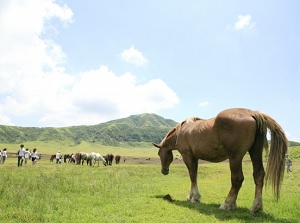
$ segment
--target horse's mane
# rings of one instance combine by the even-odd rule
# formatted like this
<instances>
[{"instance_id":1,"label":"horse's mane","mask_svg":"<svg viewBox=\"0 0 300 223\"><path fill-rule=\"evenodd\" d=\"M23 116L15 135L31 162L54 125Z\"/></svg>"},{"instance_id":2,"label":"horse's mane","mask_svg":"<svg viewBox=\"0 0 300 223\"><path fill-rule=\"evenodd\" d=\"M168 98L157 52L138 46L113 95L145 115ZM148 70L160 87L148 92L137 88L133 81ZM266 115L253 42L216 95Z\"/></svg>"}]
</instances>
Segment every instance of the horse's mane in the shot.
<instances>
[{"instance_id":1,"label":"horse's mane","mask_svg":"<svg viewBox=\"0 0 300 223\"><path fill-rule=\"evenodd\" d=\"M191 123L195 122L199 120L203 120L201 118L195 117L191 117L189 118L188 118L184 121L183 120L182 125L184 122L189 123Z\"/></svg>"},{"instance_id":2,"label":"horse's mane","mask_svg":"<svg viewBox=\"0 0 300 223\"><path fill-rule=\"evenodd\" d=\"M203 119L196 117L191 117L189 118L188 118L182 122L181 121L180 127L182 127L186 122L188 124L193 123L199 120L203 120ZM176 129L178 129L177 126L178 126L177 124Z\"/></svg>"},{"instance_id":3,"label":"horse's mane","mask_svg":"<svg viewBox=\"0 0 300 223\"><path fill-rule=\"evenodd\" d=\"M173 128L169 131L163 140L163 142L165 142L167 138L171 136L171 135L175 133L176 135L176 137L179 133L183 125L183 124L187 123L191 123L195 122L199 120L203 120L203 119L196 117L191 117L187 119L178 124Z\"/></svg>"},{"instance_id":4,"label":"horse's mane","mask_svg":"<svg viewBox=\"0 0 300 223\"><path fill-rule=\"evenodd\" d=\"M199 120L204 120L198 117L191 117L189 118L188 118L175 126L176 132L178 134L182 127L185 123L190 124L188 123L193 123Z\"/></svg>"}]
</instances>

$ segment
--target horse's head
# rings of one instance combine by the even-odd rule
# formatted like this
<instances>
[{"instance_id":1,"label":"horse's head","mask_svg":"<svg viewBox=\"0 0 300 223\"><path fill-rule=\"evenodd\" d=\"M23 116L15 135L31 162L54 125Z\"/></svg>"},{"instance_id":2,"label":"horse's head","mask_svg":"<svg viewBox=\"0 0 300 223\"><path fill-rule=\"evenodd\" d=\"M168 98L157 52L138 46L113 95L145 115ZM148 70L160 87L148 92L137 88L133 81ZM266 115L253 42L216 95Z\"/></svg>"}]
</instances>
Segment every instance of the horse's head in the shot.
<instances>
[{"instance_id":1,"label":"horse's head","mask_svg":"<svg viewBox=\"0 0 300 223\"><path fill-rule=\"evenodd\" d=\"M157 144L153 143L154 146L158 148L159 148L158 155L160 156L161 164L162 167L161 172L165 175L167 175L169 172L169 167L173 160L173 155L172 150L176 149L175 147L177 135L176 137L176 128L174 128L170 130L166 136L162 141L160 144Z\"/></svg>"},{"instance_id":2,"label":"horse's head","mask_svg":"<svg viewBox=\"0 0 300 223\"><path fill-rule=\"evenodd\" d=\"M172 150L167 150L166 148L160 147L159 146L161 145L157 144L152 144L155 146L159 148L158 154L160 157L162 169L161 167L161 173L165 175L169 174L169 167L173 160L173 155Z\"/></svg>"}]
</instances>

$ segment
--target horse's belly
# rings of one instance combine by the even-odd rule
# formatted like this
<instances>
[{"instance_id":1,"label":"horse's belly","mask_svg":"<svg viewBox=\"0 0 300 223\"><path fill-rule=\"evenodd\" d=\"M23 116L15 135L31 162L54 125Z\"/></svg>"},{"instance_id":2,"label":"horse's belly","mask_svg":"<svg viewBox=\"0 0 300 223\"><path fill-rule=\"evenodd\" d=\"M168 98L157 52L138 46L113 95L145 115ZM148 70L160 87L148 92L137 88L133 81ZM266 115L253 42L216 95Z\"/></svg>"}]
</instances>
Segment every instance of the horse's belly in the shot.
<instances>
[{"instance_id":1,"label":"horse's belly","mask_svg":"<svg viewBox=\"0 0 300 223\"><path fill-rule=\"evenodd\" d=\"M194 152L194 156L198 158L198 159L205 160L211 162L221 162L227 159L228 159L228 155L224 148L224 146L218 146L214 148L209 148L205 149L201 148L202 149L196 149L192 152Z\"/></svg>"}]
</instances>

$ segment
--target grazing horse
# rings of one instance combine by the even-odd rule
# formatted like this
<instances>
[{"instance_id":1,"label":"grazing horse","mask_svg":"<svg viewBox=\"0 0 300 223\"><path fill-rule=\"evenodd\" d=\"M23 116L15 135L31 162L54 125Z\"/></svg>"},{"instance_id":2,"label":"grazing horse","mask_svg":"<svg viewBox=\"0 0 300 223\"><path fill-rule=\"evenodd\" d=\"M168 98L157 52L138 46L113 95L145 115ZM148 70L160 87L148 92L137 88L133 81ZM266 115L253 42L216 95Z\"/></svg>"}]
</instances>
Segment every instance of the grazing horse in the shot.
<instances>
[{"instance_id":1,"label":"grazing horse","mask_svg":"<svg viewBox=\"0 0 300 223\"><path fill-rule=\"evenodd\" d=\"M117 164L121 163L120 162L121 156L120 155L116 155L115 158L116 165Z\"/></svg>"},{"instance_id":2,"label":"grazing horse","mask_svg":"<svg viewBox=\"0 0 300 223\"><path fill-rule=\"evenodd\" d=\"M76 152L78 153L75 153L75 163L76 165L80 165L80 152Z\"/></svg>"},{"instance_id":3,"label":"grazing horse","mask_svg":"<svg viewBox=\"0 0 300 223\"><path fill-rule=\"evenodd\" d=\"M160 144L152 144L160 149L158 153L160 157L162 167L161 172L165 175L169 173L169 167L173 159L173 155L172 150L178 150L182 156L183 160L188 168L191 182L191 190L187 200L194 202L200 202L200 195L197 184L198 159L214 162L220 162L229 159L229 163L231 174L231 188L224 202L220 207L221 210L232 210L236 209L236 200L244 178L242 167L242 162L244 155L248 152L252 161L255 186L255 196L250 212L255 213L263 211L262 191L264 184L264 179L266 175L266 180L265 184L270 183L273 189L274 196L278 201L280 194L280 190L284 174L285 160L285 156L288 146L288 142L284 132L278 123L271 117L261 112L240 108L235 108L222 111L216 117L206 120L198 118L188 119L177 125L169 131ZM263 148L268 149L267 134L267 129L269 129L271 137L270 149L268 159L267 168L265 173L262 156Z\"/></svg>"},{"instance_id":4,"label":"grazing horse","mask_svg":"<svg viewBox=\"0 0 300 223\"><path fill-rule=\"evenodd\" d=\"M113 159L114 159L114 155L112 154L107 154L105 157L105 159L108 165L112 165Z\"/></svg>"},{"instance_id":5,"label":"grazing horse","mask_svg":"<svg viewBox=\"0 0 300 223\"><path fill-rule=\"evenodd\" d=\"M80 160L82 165L83 165L85 160L86 160L87 164L88 165L89 165L88 156L89 158L89 153L87 153L81 152L80 155Z\"/></svg>"},{"instance_id":6,"label":"grazing horse","mask_svg":"<svg viewBox=\"0 0 300 223\"><path fill-rule=\"evenodd\" d=\"M88 154L87 153L86 162L87 160L87 165L93 166L92 165L92 164L94 161L96 155L97 154L93 152Z\"/></svg>"},{"instance_id":7,"label":"grazing horse","mask_svg":"<svg viewBox=\"0 0 300 223\"><path fill-rule=\"evenodd\" d=\"M64 157L64 163L66 163L68 158L69 159L70 159L70 155L69 154L65 154ZM69 162L71 161L67 161Z\"/></svg>"},{"instance_id":8,"label":"grazing horse","mask_svg":"<svg viewBox=\"0 0 300 223\"><path fill-rule=\"evenodd\" d=\"M50 160L50 162L53 162L54 159L56 159L56 155L51 155Z\"/></svg>"},{"instance_id":9,"label":"grazing horse","mask_svg":"<svg viewBox=\"0 0 300 223\"><path fill-rule=\"evenodd\" d=\"M76 165L80 165L80 162L82 166L84 162L84 160L87 160L88 153L80 152L76 153L75 152L75 157Z\"/></svg>"},{"instance_id":10,"label":"grazing horse","mask_svg":"<svg viewBox=\"0 0 300 223\"><path fill-rule=\"evenodd\" d=\"M94 157L93 161L94 160L93 166L95 166L95 163L98 162L98 167L101 160L103 164L103 165L107 166L107 163L104 157L101 156L100 153L96 153L95 152Z\"/></svg>"}]
</instances>

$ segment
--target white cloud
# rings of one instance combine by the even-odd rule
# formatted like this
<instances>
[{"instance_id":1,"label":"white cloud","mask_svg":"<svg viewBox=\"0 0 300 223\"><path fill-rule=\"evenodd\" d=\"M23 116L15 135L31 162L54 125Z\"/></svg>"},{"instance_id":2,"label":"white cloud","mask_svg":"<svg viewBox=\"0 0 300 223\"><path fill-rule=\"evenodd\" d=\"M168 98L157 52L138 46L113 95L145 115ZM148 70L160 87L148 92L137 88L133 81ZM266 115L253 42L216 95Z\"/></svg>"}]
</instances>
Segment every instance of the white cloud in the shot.
<instances>
[{"instance_id":1,"label":"white cloud","mask_svg":"<svg viewBox=\"0 0 300 223\"><path fill-rule=\"evenodd\" d=\"M40 122L47 126L64 126L86 124L97 124L106 121L135 114L147 112L155 112L162 109L171 108L180 102L175 93L160 79L151 80L147 83L140 85L136 83L136 78L133 74L128 73L118 76L109 70L107 66L101 66L99 69L87 71L80 75L70 90L56 99L48 109L40 120ZM60 108L52 111L51 107L55 106Z\"/></svg>"},{"instance_id":2,"label":"white cloud","mask_svg":"<svg viewBox=\"0 0 300 223\"><path fill-rule=\"evenodd\" d=\"M5 115L0 114L0 123L3 125L13 125L13 123L11 123L11 121L9 117Z\"/></svg>"},{"instance_id":3,"label":"white cloud","mask_svg":"<svg viewBox=\"0 0 300 223\"><path fill-rule=\"evenodd\" d=\"M60 46L52 40L42 38L47 30L47 25L54 16L64 23L72 22L72 12L67 6L58 4L51 0L23 0L20 7L19 1L0 2L0 9L0 106L0 124L11 125L15 122L14 118L31 120L27 126L61 126L97 124L101 122L144 112L155 112L159 110L175 106L179 101L175 93L166 83L159 79L151 80L143 84L138 84L134 75L128 72L120 75L115 74L106 67L101 65L99 69L87 71L73 75L68 74L64 68L67 57ZM132 47L121 54L123 59L136 65L143 65L148 62L141 53Z\"/></svg>"},{"instance_id":4,"label":"white cloud","mask_svg":"<svg viewBox=\"0 0 300 223\"><path fill-rule=\"evenodd\" d=\"M52 17L56 17L65 22L71 21L72 13L70 9L65 6L60 6L50 0L24 0L20 5L18 1L8 1L2 5L2 10L0 14L0 71L0 92L9 92L17 88L22 79L29 76L34 79L37 76L43 74L44 70L55 71L63 69L60 65L61 65L65 56L63 52L59 46L51 40L45 40L40 37L45 27L45 21Z\"/></svg>"},{"instance_id":5,"label":"white cloud","mask_svg":"<svg viewBox=\"0 0 300 223\"><path fill-rule=\"evenodd\" d=\"M197 105L202 108L204 107L207 107L209 104L209 102L205 101L201 102Z\"/></svg>"},{"instance_id":6,"label":"white cloud","mask_svg":"<svg viewBox=\"0 0 300 223\"><path fill-rule=\"evenodd\" d=\"M127 62L133 64L137 66L142 66L148 63L148 61L143 55L143 54L132 46L128 49L125 49L120 55L122 60L126 61Z\"/></svg>"},{"instance_id":7,"label":"white cloud","mask_svg":"<svg viewBox=\"0 0 300 223\"><path fill-rule=\"evenodd\" d=\"M254 28L255 26L255 22L251 22L251 15L247 14L248 15L240 15L238 16L238 20L236 22L234 26L234 28L238 30L247 28L250 29Z\"/></svg>"}]
</instances>

